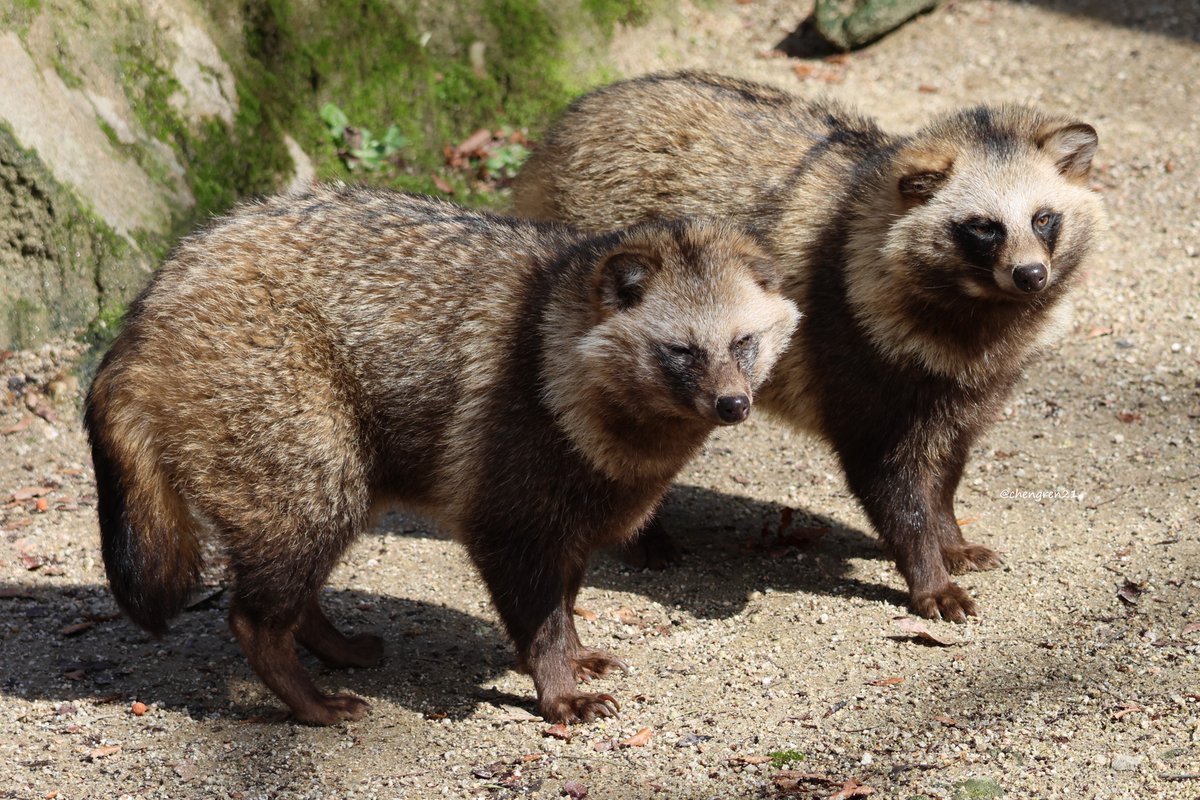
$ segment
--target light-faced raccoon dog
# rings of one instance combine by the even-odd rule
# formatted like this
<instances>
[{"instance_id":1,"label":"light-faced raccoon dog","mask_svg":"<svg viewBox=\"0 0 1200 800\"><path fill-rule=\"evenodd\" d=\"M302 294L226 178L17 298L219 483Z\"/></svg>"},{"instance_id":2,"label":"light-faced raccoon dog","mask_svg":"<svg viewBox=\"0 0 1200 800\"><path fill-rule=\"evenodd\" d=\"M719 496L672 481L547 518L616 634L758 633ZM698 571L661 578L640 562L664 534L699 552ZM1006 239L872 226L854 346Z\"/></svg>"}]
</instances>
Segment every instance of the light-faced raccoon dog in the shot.
<instances>
[{"instance_id":1,"label":"light-faced raccoon dog","mask_svg":"<svg viewBox=\"0 0 1200 800\"><path fill-rule=\"evenodd\" d=\"M90 388L85 411L95 467L103 555L112 591L132 620L158 635L181 606L201 566L199 534L208 526L228 551L234 579L229 623L253 669L301 721L322 725L363 716L368 705L357 697L321 693L296 657L295 641L332 666L371 666L382 656L379 637L338 632L318 605L318 591L342 553L381 505L396 503L431 515L463 541L536 688L540 712L551 721L589 720L618 710L612 696L578 692L575 682L622 665L613 656L581 645L571 613L590 550L629 538L649 515L674 476L716 426L741 422L798 321L796 307L779 294L776 268L753 239L725 224L649 224L589 237L567 228L473 212L442 202L368 189L322 188L243 206L181 244L136 301Z\"/></svg>"},{"instance_id":2,"label":"light-faced raccoon dog","mask_svg":"<svg viewBox=\"0 0 1200 800\"><path fill-rule=\"evenodd\" d=\"M961 621L977 612L974 600L949 578L951 573L996 567L1001 560L991 549L963 540L952 503L971 446L1031 359L1066 330L1071 313L1067 295L1103 219L1098 198L1086 187L1098 136L1089 124L1022 106L977 107L942 116L911 136L889 135L870 121L832 102L811 102L770 87L710 74L653 75L609 86L577 100L558 121L517 180L514 202L519 214L600 229L646 220L698 214L722 216L753 230L780 262L786 293L804 308L807 318L759 399L768 411L827 440L836 451L848 481L907 581L913 608L923 616Z\"/></svg>"}]
</instances>

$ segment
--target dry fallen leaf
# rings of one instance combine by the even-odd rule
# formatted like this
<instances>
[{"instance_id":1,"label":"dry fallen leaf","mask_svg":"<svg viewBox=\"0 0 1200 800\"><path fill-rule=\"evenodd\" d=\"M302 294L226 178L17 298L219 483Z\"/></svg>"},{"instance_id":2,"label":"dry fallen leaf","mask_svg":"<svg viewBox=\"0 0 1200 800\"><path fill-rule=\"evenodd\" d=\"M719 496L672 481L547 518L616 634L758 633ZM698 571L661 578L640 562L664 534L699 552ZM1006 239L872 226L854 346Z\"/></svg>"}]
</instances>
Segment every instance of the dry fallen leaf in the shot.
<instances>
[{"instance_id":1,"label":"dry fallen leaf","mask_svg":"<svg viewBox=\"0 0 1200 800\"><path fill-rule=\"evenodd\" d=\"M979 517L974 517L960 518L955 521L960 526L965 526L974 523L978 521Z\"/></svg>"},{"instance_id":2,"label":"dry fallen leaf","mask_svg":"<svg viewBox=\"0 0 1200 800\"><path fill-rule=\"evenodd\" d=\"M28 428L32 424L34 417L31 415L26 415L22 420L4 429L0 432L5 435L16 433Z\"/></svg>"},{"instance_id":3,"label":"dry fallen leaf","mask_svg":"<svg viewBox=\"0 0 1200 800\"><path fill-rule=\"evenodd\" d=\"M1127 424L1140 421L1142 420L1142 415L1136 412L1122 411L1116 414L1119 421Z\"/></svg>"},{"instance_id":4,"label":"dry fallen leaf","mask_svg":"<svg viewBox=\"0 0 1200 800\"><path fill-rule=\"evenodd\" d=\"M616 619L623 624L642 628L647 627L648 623L634 612L632 609L626 606L620 606L615 613Z\"/></svg>"},{"instance_id":5,"label":"dry fallen leaf","mask_svg":"<svg viewBox=\"0 0 1200 800\"><path fill-rule=\"evenodd\" d=\"M83 621L62 627L59 631L60 635L67 636L72 636L83 632L91 628L95 623L92 621Z\"/></svg>"},{"instance_id":6,"label":"dry fallen leaf","mask_svg":"<svg viewBox=\"0 0 1200 800\"><path fill-rule=\"evenodd\" d=\"M904 682L906 678L896 676L867 681L867 685L876 686L893 686Z\"/></svg>"},{"instance_id":7,"label":"dry fallen leaf","mask_svg":"<svg viewBox=\"0 0 1200 800\"><path fill-rule=\"evenodd\" d=\"M940 91L939 87L931 84L920 84L917 88L920 93L924 93L928 94L937 93Z\"/></svg>"},{"instance_id":8,"label":"dry fallen leaf","mask_svg":"<svg viewBox=\"0 0 1200 800\"><path fill-rule=\"evenodd\" d=\"M1117 592L1118 597L1128 605L1133 606L1138 604L1141 596L1145 588L1145 584L1126 579L1123 585Z\"/></svg>"},{"instance_id":9,"label":"dry fallen leaf","mask_svg":"<svg viewBox=\"0 0 1200 800\"><path fill-rule=\"evenodd\" d=\"M653 729L650 727L644 727L638 731L632 736L625 740L620 742L620 747L641 747L647 744L653 734Z\"/></svg>"},{"instance_id":10,"label":"dry fallen leaf","mask_svg":"<svg viewBox=\"0 0 1200 800\"><path fill-rule=\"evenodd\" d=\"M446 194L454 194L454 187L444 179L435 173L431 175L433 181L436 188L440 191Z\"/></svg>"},{"instance_id":11,"label":"dry fallen leaf","mask_svg":"<svg viewBox=\"0 0 1200 800\"><path fill-rule=\"evenodd\" d=\"M55 487L45 486L28 486L15 490L10 497L10 501L23 501L47 495L53 491Z\"/></svg>"},{"instance_id":12,"label":"dry fallen leaf","mask_svg":"<svg viewBox=\"0 0 1200 800\"><path fill-rule=\"evenodd\" d=\"M485 128L480 128L473 133L456 148L462 154L472 153L479 150L485 144L489 142L492 137L491 131Z\"/></svg>"},{"instance_id":13,"label":"dry fallen leaf","mask_svg":"<svg viewBox=\"0 0 1200 800\"><path fill-rule=\"evenodd\" d=\"M600 616L594 612L579 606L575 606L573 610L575 615L580 617L589 622L596 621Z\"/></svg>"},{"instance_id":14,"label":"dry fallen leaf","mask_svg":"<svg viewBox=\"0 0 1200 800\"><path fill-rule=\"evenodd\" d=\"M1093 327L1086 336L1087 339L1090 339L1102 336L1111 335L1114 330L1110 327Z\"/></svg>"},{"instance_id":15,"label":"dry fallen leaf","mask_svg":"<svg viewBox=\"0 0 1200 800\"><path fill-rule=\"evenodd\" d=\"M957 721L946 715L935 715L933 719L948 727L958 727Z\"/></svg>"},{"instance_id":16,"label":"dry fallen leaf","mask_svg":"<svg viewBox=\"0 0 1200 800\"><path fill-rule=\"evenodd\" d=\"M1193 633L1200 632L1200 622L1196 622L1194 623L1190 623L1183 628L1180 634L1186 636Z\"/></svg>"},{"instance_id":17,"label":"dry fallen leaf","mask_svg":"<svg viewBox=\"0 0 1200 800\"><path fill-rule=\"evenodd\" d=\"M942 646L953 646L960 643L956 640L949 637L936 635L930 631L924 622L904 615L893 620L897 627L903 632L923 641Z\"/></svg>"},{"instance_id":18,"label":"dry fallen leaf","mask_svg":"<svg viewBox=\"0 0 1200 800\"><path fill-rule=\"evenodd\" d=\"M122 745L112 745L102 746L94 749L89 752L87 757L93 760L108 757L117 754L122 750Z\"/></svg>"},{"instance_id":19,"label":"dry fallen leaf","mask_svg":"<svg viewBox=\"0 0 1200 800\"><path fill-rule=\"evenodd\" d=\"M1118 710L1112 716L1112 720L1119 720L1131 713L1146 711L1144 707L1134 702L1122 702Z\"/></svg>"},{"instance_id":20,"label":"dry fallen leaf","mask_svg":"<svg viewBox=\"0 0 1200 800\"><path fill-rule=\"evenodd\" d=\"M564 740L568 740L573 736L565 724L558 723L543 731L543 736Z\"/></svg>"},{"instance_id":21,"label":"dry fallen leaf","mask_svg":"<svg viewBox=\"0 0 1200 800\"><path fill-rule=\"evenodd\" d=\"M801 783L818 783L836 786L836 782L823 775L816 773L807 773L789 770L784 770L775 774L772 779L777 789L789 792L796 790Z\"/></svg>"},{"instance_id":22,"label":"dry fallen leaf","mask_svg":"<svg viewBox=\"0 0 1200 800\"><path fill-rule=\"evenodd\" d=\"M840 790L834 794L830 795L829 800L849 800L856 797L865 797L875 793L873 789L860 783L854 779L850 779L845 782Z\"/></svg>"}]
</instances>

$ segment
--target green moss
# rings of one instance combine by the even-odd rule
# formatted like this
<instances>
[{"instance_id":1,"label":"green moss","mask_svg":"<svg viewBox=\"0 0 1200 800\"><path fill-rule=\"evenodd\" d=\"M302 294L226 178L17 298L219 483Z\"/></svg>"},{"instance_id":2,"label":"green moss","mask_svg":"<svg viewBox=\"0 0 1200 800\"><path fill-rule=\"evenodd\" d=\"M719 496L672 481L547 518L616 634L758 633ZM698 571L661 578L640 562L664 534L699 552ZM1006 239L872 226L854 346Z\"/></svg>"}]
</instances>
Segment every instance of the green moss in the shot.
<instances>
[{"instance_id":1,"label":"green moss","mask_svg":"<svg viewBox=\"0 0 1200 800\"><path fill-rule=\"evenodd\" d=\"M803 753L795 750L790 749L788 750L771 752L767 755L770 757L772 767L776 769L787 769L806 760L807 756Z\"/></svg>"},{"instance_id":2,"label":"green moss","mask_svg":"<svg viewBox=\"0 0 1200 800\"><path fill-rule=\"evenodd\" d=\"M996 781L990 778L970 778L955 784L952 794L952 800L991 800L1004 796L1004 790Z\"/></svg>"},{"instance_id":3,"label":"green moss","mask_svg":"<svg viewBox=\"0 0 1200 800\"><path fill-rule=\"evenodd\" d=\"M10 0L5 3L0 3L0 28L15 31L20 36L24 37L33 21L42 10L42 0Z\"/></svg>"},{"instance_id":4,"label":"green moss","mask_svg":"<svg viewBox=\"0 0 1200 800\"><path fill-rule=\"evenodd\" d=\"M587 10L606 33L610 34L616 22L624 24L637 24L644 21L649 16L651 0L583 0L582 6Z\"/></svg>"},{"instance_id":5,"label":"green moss","mask_svg":"<svg viewBox=\"0 0 1200 800\"><path fill-rule=\"evenodd\" d=\"M36 154L19 146L9 128L0 124L0 275L4 276L7 291L0 293L0 346L28 346L43 341L55 332L64 333L86 326L107 304L123 302L144 280L143 261L139 253L54 179Z\"/></svg>"}]
</instances>

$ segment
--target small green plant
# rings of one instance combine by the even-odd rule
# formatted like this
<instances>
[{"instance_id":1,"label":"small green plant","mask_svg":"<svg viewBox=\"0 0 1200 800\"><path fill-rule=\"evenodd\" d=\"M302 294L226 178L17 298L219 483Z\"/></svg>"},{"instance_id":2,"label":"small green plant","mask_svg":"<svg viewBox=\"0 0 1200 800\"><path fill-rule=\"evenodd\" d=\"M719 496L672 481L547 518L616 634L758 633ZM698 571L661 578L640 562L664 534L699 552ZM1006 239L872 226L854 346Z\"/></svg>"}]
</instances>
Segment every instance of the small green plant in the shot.
<instances>
[{"instance_id":1,"label":"small green plant","mask_svg":"<svg viewBox=\"0 0 1200 800\"><path fill-rule=\"evenodd\" d=\"M338 155L349 170L361 169L375 171L386 165L396 163L400 152L408 143L396 125L390 125L381 138L375 138L367 128L351 126L347 115L336 104L328 103L320 109L320 115L325 122L330 136L338 147Z\"/></svg>"},{"instance_id":2,"label":"small green plant","mask_svg":"<svg viewBox=\"0 0 1200 800\"><path fill-rule=\"evenodd\" d=\"M794 750L784 750L771 752L767 754L770 758L772 767L776 769L786 769L807 759L804 753Z\"/></svg>"},{"instance_id":3,"label":"small green plant","mask_svg":"<svg viewBox=\"0 0 1200 800\"><path fill-rule=\"evenodd\" d=\"M501 181L513 178L530 155L530 150L519 141L514 141L514 130L505 125L496 136L507 142L492 149L485 159L484 163L488 176Z\"/></svg>"}]
</instances>

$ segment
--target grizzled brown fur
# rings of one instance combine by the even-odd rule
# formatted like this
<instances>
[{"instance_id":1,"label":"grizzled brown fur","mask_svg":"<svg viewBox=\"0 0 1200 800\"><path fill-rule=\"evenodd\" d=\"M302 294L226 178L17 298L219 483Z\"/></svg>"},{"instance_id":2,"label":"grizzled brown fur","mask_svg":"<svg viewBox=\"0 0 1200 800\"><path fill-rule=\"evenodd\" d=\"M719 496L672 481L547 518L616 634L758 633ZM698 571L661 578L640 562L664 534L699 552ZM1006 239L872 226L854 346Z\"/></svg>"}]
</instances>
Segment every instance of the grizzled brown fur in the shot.
<instances>
[{"instance_id":1,"label":"grizzled brown fur","mask_svg":"<svg viewBox=\"0 0 1200 800\"><path fill-rule=\"evenodd\" d=\"M571 614L590 549L624 540L647 518L675 474L717 425L740 421L796 324L796 308L778 293L774 267L751 238L724 225L659 224L588 237L567 228L471 212L450 204L368 189L324 188L244 206L183 242L132 306L124 329L103 361L87 398L86 421L93 448L104 559L114 595L133 620L158 634L181 605L200 567L199 530L209 526L228 550L234 579L230 625L255 671L301 720L322 725L363 716L368 706L355 696L322 694L296 658L295 640L333 666L370 666L382 656L378 637L341 634L317 605L318 591L342 553L378 508L395 502L431 516L459 536L485 581L548 720L564 721L614 713L611 696L579 693L575 681L622 665L610 655L580 645Z\"/></svg>"},{"instance_id":2,"label":"grizzled brown fur","mask_svg":"<svg viewBox=\"0 0 1200 800\"><path fill-rule=\"evenodd\" d=\"M1102 220L1099 203L1086 184L1098 137L1090 125L1022 106L978 107L940 117L912 136L887 135L874 123L834 103L806 101L774 88L711 74L653 75L609 86L576 101L550 133L517 182L517 213L599 229L645 220L690 215L720 215L753 230L779 260L786 292L808 315L760 399L769 412L824 437L836 450L849 482L908 582L913 607L922 615L962 620L977 610L973 599L950 579L950 572L993 568L1001 562L992 550L963 540L952 502L971 446L1031 358L1063 332L1071 316L1066 294Z\"/></svg>"}]
</instances>

